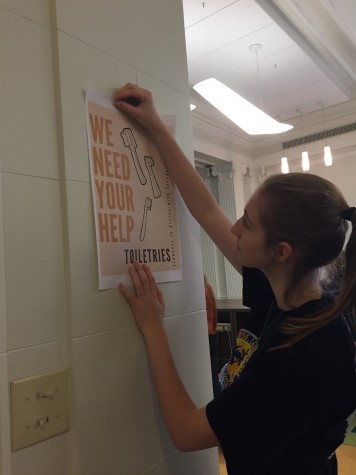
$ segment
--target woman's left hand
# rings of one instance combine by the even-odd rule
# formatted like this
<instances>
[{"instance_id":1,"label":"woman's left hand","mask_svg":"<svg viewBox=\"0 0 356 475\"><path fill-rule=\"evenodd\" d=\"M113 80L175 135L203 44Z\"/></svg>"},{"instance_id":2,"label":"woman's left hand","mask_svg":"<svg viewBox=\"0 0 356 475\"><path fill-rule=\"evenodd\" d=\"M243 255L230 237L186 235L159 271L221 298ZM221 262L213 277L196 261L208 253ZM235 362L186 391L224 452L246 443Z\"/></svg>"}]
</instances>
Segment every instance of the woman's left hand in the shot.
<instances>
[{"instance_id":1,"label":"woman's left hand","mask_svg":"<svg viewBox=\"0 0 356 475\"><path fill-rule=\"evenodd\" d=\"M128 269L134 286L134 295L124 284L119 284L118 288L128 303L131 307L137 326L145 339L155 334L156 331L162 329L162 321L164 313L164 302L162 293L158 287L151 271L147 265L142 265L136 262L133 266Z\"/></svg>"}]
</instances>

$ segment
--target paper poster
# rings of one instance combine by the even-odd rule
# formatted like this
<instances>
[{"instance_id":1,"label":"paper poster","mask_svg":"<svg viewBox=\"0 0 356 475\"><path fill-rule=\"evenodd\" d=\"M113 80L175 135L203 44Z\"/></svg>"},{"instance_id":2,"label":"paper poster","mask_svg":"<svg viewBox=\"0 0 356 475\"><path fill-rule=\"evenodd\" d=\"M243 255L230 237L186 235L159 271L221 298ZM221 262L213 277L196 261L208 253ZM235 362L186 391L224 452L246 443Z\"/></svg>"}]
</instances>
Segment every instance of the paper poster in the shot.
<instances>
[{"instance_id":1,"label":"paper poster","mask_svg":"<svg viewBox=\"0 0 356 475\"><path fill-rule=\"evenodd\" d=\"M91 91L86 91L86 108L89 154L96 233L99 279L99 290L115 288L119 282L131 285L131 280L128 275L128 268L134 261L149 264L157 282L177 281L182 279L180 246L176 215L176 191L165 167L145 132L136 123L113 107L110 97ZM175 125L174 117L162 117L173 134Z\"/></svg>"}]
</instances>

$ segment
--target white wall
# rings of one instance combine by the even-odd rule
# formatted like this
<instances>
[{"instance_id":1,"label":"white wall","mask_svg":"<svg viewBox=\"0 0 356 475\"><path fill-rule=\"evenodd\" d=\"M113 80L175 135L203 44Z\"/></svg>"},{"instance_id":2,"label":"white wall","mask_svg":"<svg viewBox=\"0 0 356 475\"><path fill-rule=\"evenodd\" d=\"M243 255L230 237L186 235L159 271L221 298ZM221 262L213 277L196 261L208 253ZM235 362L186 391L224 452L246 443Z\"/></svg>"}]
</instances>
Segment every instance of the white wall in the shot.
<instances>
[{"instance_id":1,"label":"white wall","mask_svg":"<svg viewBox=\"0 0 356 475\"><path fill-rule=\"evenodd\" d=\"M304 150L308 151L311 165L310 172L326 178L335 183L344 193L351 206L356 202L356 188L355 184L356 170L356 132L347 132L327 139L327 144L331 146L334 164L330 167L325 167L323 160L323 148L326 143L325 139L282 150L282 143L356 122L356 101L353 99L328 108L324 111L317 111L303 116L303 123L295 120L295 127L289 132L275 136L248 136L239 130L224 130L222 124L218 127L198 116L193 119L194 150L209 156L218 158L232 163L235 170L234 180L237 216L242 213L245 202L267 175L281 172L281 156L287 156L291 171L302 171L301 164L301 155ZM246 167L250 167L251 177L245 175Z\"/></svg>"},{"instance_id":2,"label":"white wall","mask_svg":"<svg viewBox=\"0 0 356 475\"><path fill-rule=\"evenodd\" d=\"M0 110L1 179L0 230L0 475L130 475L144 473L148 475L218 475L217 450L188 454L180 454L172 447L159 412L142 342L127 305L116 290L98 292L94 226L91 196L83 93L86 88L97 88L108 94L129 80L152 90L160 113L177 115L177 138L184 151L192 158L193 154L182 7L180 0L106 0L98 3L81 0L0 0L0 61L1 65ZM162 284L167 309L165 321L179 371L197 405L206 404L212 396L199 229L180 201L178 211L183 261L183 282ZM66 366L70 368L71 396L71 432L13 453L10 449L9 381Z\"/></svg>"},{"instance_id":3,"label":"white wall","mask_svg":"<svg viewBox=\"0 0 356 475\"><path fill-rule=\"evenodd\" d=\"M309 172L323 177L329 180L339 187L351 207L356 203L356 186L355 182L356 172L356 132L350 132L328 139L327 143L331 147L333 158L333 162L332 166L326 167L323 160L323 148L325 144L325 140L323 140L287 149L282 153L288 157L290 166L290 170L298 172L302 171L301 164L301 154L303 150L307 150L310 158L310 168ZM255 176L261 174L261 166L263 166L266 174L280 173L280 159L282 152L261 156L254 161L253 171Z\"/></svg>"}]
</instances>

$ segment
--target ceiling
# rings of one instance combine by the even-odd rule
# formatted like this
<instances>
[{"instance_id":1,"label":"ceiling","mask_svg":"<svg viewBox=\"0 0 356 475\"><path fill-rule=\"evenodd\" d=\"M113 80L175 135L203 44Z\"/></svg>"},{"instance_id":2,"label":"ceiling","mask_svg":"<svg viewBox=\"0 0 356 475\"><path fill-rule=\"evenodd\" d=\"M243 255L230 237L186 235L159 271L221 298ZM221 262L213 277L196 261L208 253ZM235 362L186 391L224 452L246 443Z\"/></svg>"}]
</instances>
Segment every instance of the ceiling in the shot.
<instances>
[{"instance_id":1,"label":"ceiling","mask_svg":"<svg viewBox=\"0 0 356 475\"><path fill-rule=\"evenodd\" d=\"M356 98L356 0L351 0L183 0L189 80L191 86L208 77L215 77L276 119L285 122L292 118ZM192 114L230 127L236 127L191 89L192 102L198 106ZM262 45L258 51L251 50L251 45Z\"/></svg>"}]
</instances>

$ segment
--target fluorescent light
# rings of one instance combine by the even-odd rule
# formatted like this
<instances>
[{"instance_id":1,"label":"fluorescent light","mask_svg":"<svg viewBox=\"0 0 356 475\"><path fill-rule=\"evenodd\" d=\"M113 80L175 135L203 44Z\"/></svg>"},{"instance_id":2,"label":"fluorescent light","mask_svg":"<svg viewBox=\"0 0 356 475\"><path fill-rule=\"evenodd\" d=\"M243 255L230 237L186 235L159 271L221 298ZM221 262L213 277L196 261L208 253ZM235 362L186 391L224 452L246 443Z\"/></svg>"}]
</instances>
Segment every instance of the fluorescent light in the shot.
<instances>
[{"instance_id":1,"label":"fluorescent light","mask_svg":"<svg viewBox=\"0 0 356 475\"><path fill-rule=\"evenodd\" d=\"M192 104L190 104L190 111L193 111L196 107L196 105Z\"/></svg>"},{"instance_id":2,"label":"fluorescent light","mask_svg":"<svg viewBox=\"0 0 356 475\"><path fill-rule=\"evenodd\" d=\"M305 151L303 152L302 153L302 167L303 171L308 171L310 169L310 165L308 153L309 152Z\"/></svg>"},{"instance_id":3,"label":"fluorescent light","mask_svg":"<svg viewBox=\"0 0 356 475\"><path fill-rule=\"evenodd\" d=\"M332 164L332 156L330 146L325 146L324 149L324 162L326 166L331 166Z\"/></svg>"},{"instance_id":4,"label":"fluorescent light","mask_svg":"<svg viewBox=\"0 0 356 475\"><path fill-rule=\"evenodd\" d=\"M287 158L286 156L281 158L281 171L284 175L285 174L289 173L289 167Z\"/></svg>"},{"instance_id":5,"label":"fluorescent light","mask_svg":"<svg viewBox=\"0 0 356 475\"><path fill-rule=\"evenodd\" d=\"M268 134L276 134L288 131L294 127L288 124L280 123L271 117L226 86L214 78L210 78L196 84L193 88L215 107L226 116L247 133L251 135Z\"/></svg>"}]
</instances>

